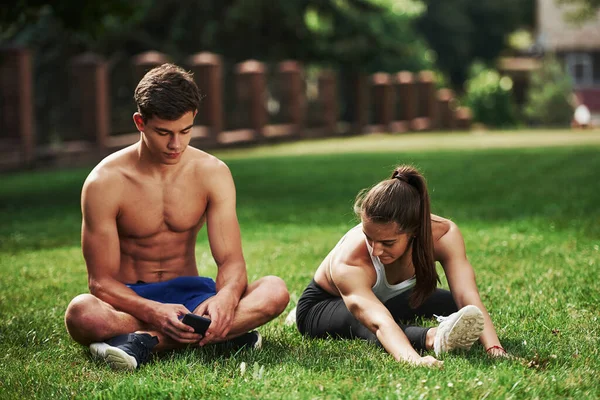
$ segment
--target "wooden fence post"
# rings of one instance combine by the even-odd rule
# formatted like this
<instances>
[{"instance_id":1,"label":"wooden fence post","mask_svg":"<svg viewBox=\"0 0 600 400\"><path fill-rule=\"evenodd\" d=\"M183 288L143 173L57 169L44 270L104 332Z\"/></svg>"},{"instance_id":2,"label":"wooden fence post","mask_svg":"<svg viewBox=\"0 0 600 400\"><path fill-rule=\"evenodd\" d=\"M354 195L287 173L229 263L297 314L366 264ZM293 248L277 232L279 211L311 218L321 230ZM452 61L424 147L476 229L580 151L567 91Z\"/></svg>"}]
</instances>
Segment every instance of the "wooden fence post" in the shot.
<instances>
[{"instance_id":1,"label":"wooden fence post","mask_svg":"<svg viewBox=\"0 0 600 400\"><path fill-rule=\"evenodd\" d=\"M354 118L352 131L356 134L363 134L369 121L369 77L363 73L357 72L350 75L351 82L350 83L353 112Z\"/></svg>"},{"instance_id":2,"label":"wooden fence post","mask_svg":"<svg viewBox=\"0 0 600 400\"><path fill-rule=\"evenodd\" d=\"M471 109L468 107L458 107L454 114L455 121L455 125L457 129L466 130L470 130L472 123L472 118L473 118Z\"/></svg>"},{"instance_id":3,"label":"wooden fence post","mask_svg":"<svg viewBox=\"0 0 600 400\"><path fill-rule=\"evenodd\" d=\"M435 84L435 77L432 71L420 71L418 75L418 84L419 116L414 122L413 125L414 129L419 130L433 130L437 128L437 117L436 112L437 104Z\"/></svg>"},{"instance_id":4,"label":"wooden fence post","mask_svg":"<svg viewBox=\"0 0 600 400\"><path fill-rule=\"evenodd\" d=\"M330 70L323 70L318 77L318 84L319 100L321 111L321 121L326 130L325 135L335 135L337 132L338 112L337 93L337 79L334 71Z\"/></svg>"},{"instance_id":5,"label":"wooden fence post","mask_svg":"<svg viewBox=\"0 0 600 400\"><path fill-rule=\"evenodd\" d=\"M36 144L33 87L32 52L28 49L16 47L3 48L0 53L0 138L6 145L5 151L13 147L18 155L16 162L23 165L31 164L35 159L35 148Z\"/></svg>"},{"instance_id":6,"label":"wooden fence post","mask_svg":"<svg viewBox=\"0 0 600 400\"><path fill-rule=\"evenodd\" d=\"M199 88L203 98L201 102L197 117L198 124L208 126L209 130L209 141L216 142L218 135L223 131L223 94L222 73L223 67L221 58L217 54L206 52L201 52L190 57L189 63L194 74L194 79Z\"/></svg>"},{"instance_id":7,"label":"wooden fence post","mask_svg":"<svg viewBox=\"0 0 600 400\"><path fill-rule=\"evenodd\" d=\"M417 88L413 73L408 71L399 71L395 76L395 85L396 99L394 131L402 132L411 129L411 123L417 116L418 105Z\"/></svg>"},{"instance_id":8,"label":"wooden fence post","mask_svg":"<svg viewBox=\"0 0 600 400\"><path fill-rule=\"evenodd\" d=\"M372 86L373 98L375 130L382 132L386 132L390 130L391 123L393 119L394 103L394 98L392 90L392 83L390 75L386 73L380 72L372 75Z\"/></svg>"},{"instance_id":9,"label":"wooden fence post","mask_svg":"<svg viewBox=\"0 0 600 400\"><path fill-rule=\"evenodd\" d=\"M301 66L297 61L291 60L286 60L279 63L278 70L281 95L282 110L286 123L290 123L294 126L292 135L300 135L303 129L305 109L305 101L303 77L303 70Z\"/></svg>"},{"instance_id":10,"label":"wooden fence post","mask_svg":"<svg viewBox=\"0 0 600 400\"><path fill-rule=\"evenodd\" d=\"M102 56L92 53L85 53L74 58L71 65L74 87L74 92L77 98L77 103L80 114L80 122L79 137L96 144L99 149L104 150L107 148L110 131L108 80L107 64Z\"/></svg>"},{"instance_id":11,"label":"wooden fence post","mask_svg":"<svg viewBox=\"0 0 600 400\"><path fill-rule=\"evenodd\" d=\"M147 72L153 68L161 65L170 61L168 56L163 53L156 51L148 51L137 55L132 58L133 68L134 72L134 76L137 82L139 82Z\"/></svg>"},{"instance_id":12,"label":"wooden fence post","mask_svg":"<svg viewBox=\"0 0 600 400\"><path fill-rule=\"evenodd\" d=\"M236 67L236 88L238 105L242 107L242 111L245 115L245 121L254 132L255 139L260 140L264 139L264 129L268 119L268 113L265 105L266 87L265 75L266 71L264 64L255 60L250 60L240 63Z\"/></svg>"},{"instance_id":13,"label":"wooden fence post","mask_svg":"<svg viewBox=\"0 0 600 400\"><path fill-rule=\"evenodd\" d=\"M454 113L452 109L452 102L454 98L454 94L452 90L444 88L437 91L437 104L438 126L441 129L447 129L451 130L454 129Z\"/></svg>"}]
</instances>

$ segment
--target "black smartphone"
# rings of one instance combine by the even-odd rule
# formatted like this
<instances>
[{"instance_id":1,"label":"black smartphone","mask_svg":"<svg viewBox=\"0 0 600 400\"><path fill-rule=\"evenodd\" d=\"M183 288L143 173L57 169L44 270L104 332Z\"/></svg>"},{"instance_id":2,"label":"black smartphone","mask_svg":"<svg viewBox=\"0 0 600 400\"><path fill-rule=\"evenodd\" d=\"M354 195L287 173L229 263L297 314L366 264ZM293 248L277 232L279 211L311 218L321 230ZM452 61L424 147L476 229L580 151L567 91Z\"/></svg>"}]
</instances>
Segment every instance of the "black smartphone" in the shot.
<instances>
[{"instance_id":1,"label":"black smartphone","mask_svg":"<svg viewBox=\"0 0 600 400\"><path fill-rule=\"evenodd\" d=\"M211 320L207 318L197 315L189 313L183 317L182 322L194 328L195 333L199 334L204 335L208 328L211 322Z\"/></svg>"}]
</instances>

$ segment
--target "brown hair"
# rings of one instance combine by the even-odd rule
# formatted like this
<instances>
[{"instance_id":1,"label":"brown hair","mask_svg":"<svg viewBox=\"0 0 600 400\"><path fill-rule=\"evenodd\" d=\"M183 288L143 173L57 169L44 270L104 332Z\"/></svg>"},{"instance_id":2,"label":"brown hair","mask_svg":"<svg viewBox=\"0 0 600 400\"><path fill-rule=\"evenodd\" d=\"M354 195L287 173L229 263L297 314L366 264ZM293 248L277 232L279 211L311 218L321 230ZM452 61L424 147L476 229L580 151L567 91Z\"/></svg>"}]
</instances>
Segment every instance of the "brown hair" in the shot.
<instances>
[{"instance_id":1,"label":"brown hair","mask_svg":"<svg viewBox=\"0 0 600 400\"><path fill-rule=\"evenodd\" d=\"M430 210L430 202L425 179L416 168L406 165L401 165L394 170L391 177L377 184L369 190L365 189L360 192L355 201L354 210L357 216L366 218L376 223L382 223L397 222L400 232L407 233L413 236L411 243L412 251L412 261L415 269L416 283L410 302L412 307L417 307L435 290L439 278L435 266Z\"/></svg>"},{"instance_id":2,"label":"brown hair","mask_svg":"<svg viewBox=\"0 0 600 400\"><path fill-rule=\"evenodd\" d=\"M201 98L200 92L193 78L192 74L173 64L166 63L147 72L138 84L135 90L134 97L138 111L145 122L155 116L159 118L172 121L177 119L187 112L198 110Z\"/></svg>"}]
</instances>

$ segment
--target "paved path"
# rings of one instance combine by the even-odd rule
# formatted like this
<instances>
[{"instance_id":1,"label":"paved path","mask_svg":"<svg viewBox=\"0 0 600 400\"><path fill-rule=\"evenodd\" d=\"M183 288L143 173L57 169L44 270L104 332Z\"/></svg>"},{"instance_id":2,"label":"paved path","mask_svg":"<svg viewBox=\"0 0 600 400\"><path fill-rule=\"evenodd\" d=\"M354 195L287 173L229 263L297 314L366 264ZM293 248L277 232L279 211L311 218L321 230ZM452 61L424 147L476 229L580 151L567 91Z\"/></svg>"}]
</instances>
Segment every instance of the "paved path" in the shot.
<instances>
[{"instance_id":1,"label":"paved path","mask_svg":"<svg viewBox=\"0 0 600 400\"><path fill-rule=\"evenodd\" d=\"M299 155L312 154L411 151L431 151L451 149L527 148L536 147L575 146L600 146L600 129L592 130L551 130L489 131L476 131L465 133L435 133L377 134L347 137L331 138L319 140L307 140L282 144L260 146L246 149L215 150L214 154L225 158Z\"/></svg>"}]
</instances>

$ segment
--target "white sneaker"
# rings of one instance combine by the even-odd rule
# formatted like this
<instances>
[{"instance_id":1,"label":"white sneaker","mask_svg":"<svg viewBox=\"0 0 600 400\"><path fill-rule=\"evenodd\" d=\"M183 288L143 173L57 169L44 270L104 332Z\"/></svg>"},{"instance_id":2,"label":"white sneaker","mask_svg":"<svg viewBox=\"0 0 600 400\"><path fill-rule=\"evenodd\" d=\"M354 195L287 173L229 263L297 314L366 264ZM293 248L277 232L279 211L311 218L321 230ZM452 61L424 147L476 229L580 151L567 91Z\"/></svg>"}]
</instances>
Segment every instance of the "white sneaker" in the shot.
<instances>
[{"instance_id":1,"label":"white sneaker","mask_svg":"<svg viewBox=\"0 0 600 400\"><path fill-rule=\"evenodd\" d=\"M437 329L436 335L434 341L434 351L436 356L444 352L448 352L457 349L470 349L473 343L478 340L483 331L484 325L484 319L483 314L479 308L473 305L469 305L446 317L435 316L440 324Z\"/></svg>"},{"instance_id":2,"label":"white sneaker","mask_svg":"<svg viewBox=\"0 0 600 400\"><path fill-rule=\"evenodd\" d=\"M94 359L103 360L114 369L125 370L133 370L137 368L138 364L135 358L119 348L111 346L104 342L98 342L90 344L90 351Z\"/></svg>"},{"instance_id":3,"label":"white sneaker","mask_svg":"<svg viewBox=\"0 0 600 400\"><path fill-rule=\"evenodd\" d=\"M158 343L157 337L149 334L140 334L132 333L130 334L120 335L103 342L92 343L89 347L92 355L95 359L103 360L114 369L124 370L122 369L134 370L141 364L147 361L152 350Z\"/></svg>"},{"instance_id":4,"label":"white sneaker","mask_svg":"<svg viewBox=\"0 0 600 400\"><path fill-rule=\"evenodd\" d=\"M296 307L294 307L290 312L286 318L284 324L287 326L291 326L296 324Z\"/></svg>"}]
</instances>

